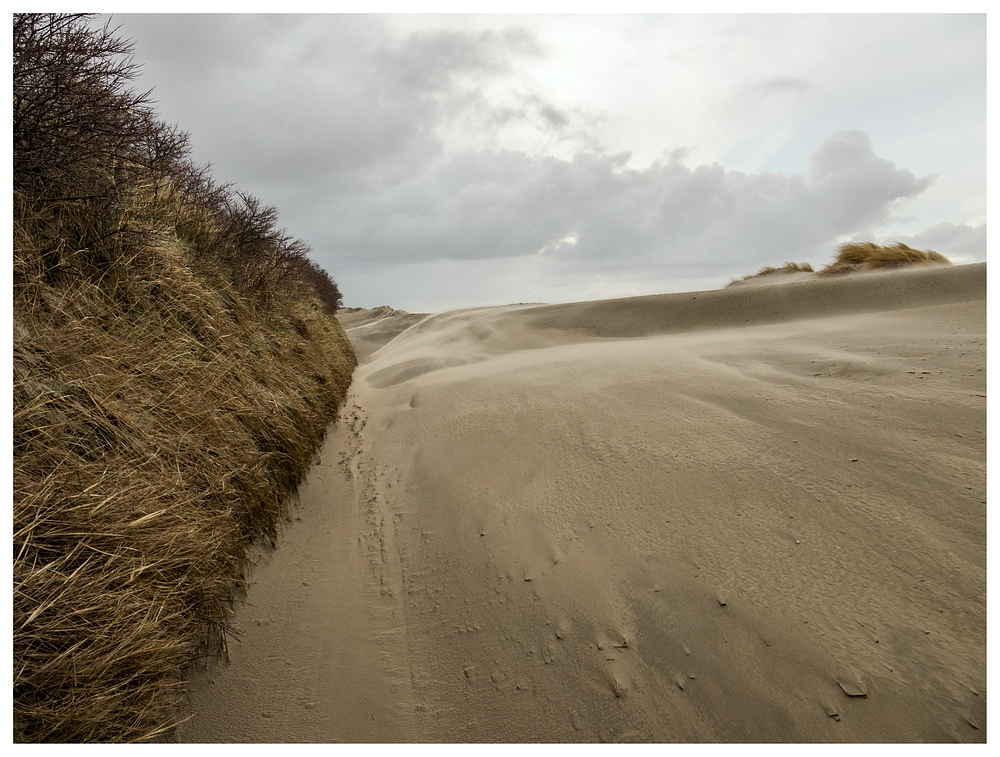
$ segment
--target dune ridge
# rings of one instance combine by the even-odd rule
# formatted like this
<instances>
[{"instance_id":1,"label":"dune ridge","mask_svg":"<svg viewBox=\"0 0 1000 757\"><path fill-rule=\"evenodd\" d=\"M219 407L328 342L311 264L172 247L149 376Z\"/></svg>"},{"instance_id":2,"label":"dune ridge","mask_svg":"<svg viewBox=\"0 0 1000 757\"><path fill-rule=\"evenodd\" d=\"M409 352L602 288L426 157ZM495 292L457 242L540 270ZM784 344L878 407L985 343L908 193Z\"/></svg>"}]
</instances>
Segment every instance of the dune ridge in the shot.
<instances>
[{"instance_id":1,"label":"dune ridge","mask_svg":"<svg viewBox=\"0 0 1000 757\"><path fill-rule=\"evenodd\" d=\"M301 505L274 555L263 555L253 575L228 668L209 667L191 681L195 717L178 730L183 741L640 742L976 742L986 741L985 264L746 288L562 305L485 308L424 316L392 337L368 342L347 403L300 494Z\"/></svg>"},{"instance_id":2,"label":"dune ridge","mask_svg":"<svg viewBox=\"0 0 1000 757\"><path fill-rule=\"evenodd\" d=\"M768 323L851 313L887 311L916 306L941 304L985 297L985 263L944 269L917 268L899 271L846 274L840 279L814 277L786 282L779 286L763 286L690 293L660 295L549 306L524 315L538 328L560 328L586 332L595 336L622 338Z\"/></svg>"}]
</instances>

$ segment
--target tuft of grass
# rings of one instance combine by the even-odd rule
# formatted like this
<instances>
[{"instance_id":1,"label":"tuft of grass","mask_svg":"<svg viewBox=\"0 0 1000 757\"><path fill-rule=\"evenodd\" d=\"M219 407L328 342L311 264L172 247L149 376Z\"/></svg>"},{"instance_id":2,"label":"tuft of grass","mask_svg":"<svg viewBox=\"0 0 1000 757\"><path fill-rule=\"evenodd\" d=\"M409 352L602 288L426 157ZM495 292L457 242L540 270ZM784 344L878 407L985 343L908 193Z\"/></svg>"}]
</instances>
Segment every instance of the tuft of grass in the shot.
<instances>
[{"instance_id":1,"label":"tuft of grass","mask_svg":"<svg viewBox=\"0 0 1000 757\"><path fill-rule=\"evenodd\" d=\"M355 363L344 331L314 303L288 301L262 318L237 291L210 286L186 270L177 247L153 248L132 262L135 274L117 279L114 296L90 281L20 288L15 304L13 368L14 528L14 722L18 741L128 741L152 739L168 728L184 694L183 671L202 647L224 647L228 603L243 580L248 543L257 536L276 537L276 525L346 392Z\"/></svg>"},{"instance_id":2,"label":"tuft of grass","mask_svg":"<svg viewBox=\"0 0 1000 757\"><path fill-rule=\"evenodd\" d=\"M357 360L334 314L341 300L335 281L305 257L307 247L276 227L276 211L251 197L211 183L206 171L187 162L187 136L161 124L125 86L131 71L127 46L109 30L90 30L86 16L14 15L13 415L13 740L40 742L129 742L154 740L170 729L184 706L185 670L204 650L225 650L229 607L244 579L249 545L254 538L276 539L278 522L346 394Z\"/></svg>"},{"instance_id":3,"label":"tuft of grass","mask_svg":"<svg viewBox=\"0 0 1000 757\"><path fill-rule=\"evenodd\" d=\"M731 281L730 285L738 282L745 281L755 278L776 274L787 274L794 273L813 272L814 270L811 264L807 263L785 262L783 266L779 268L771 266L766 266L762 268L757 272L753 274L748 274Z\"/></svg>"},{"instance_id":4,"label":"tuft of grass","mask_svg":"<svg viewBox=\"0 0 1000 757\"><path fill-rule=\"evenodd\" d=\"M951 260L937 252L917 250L902 243L886 246L879 245L872 242L852 242L841 245L834 261L818 272L823 275L920 265L951 265Z\"/></svg>"}]
</instances>

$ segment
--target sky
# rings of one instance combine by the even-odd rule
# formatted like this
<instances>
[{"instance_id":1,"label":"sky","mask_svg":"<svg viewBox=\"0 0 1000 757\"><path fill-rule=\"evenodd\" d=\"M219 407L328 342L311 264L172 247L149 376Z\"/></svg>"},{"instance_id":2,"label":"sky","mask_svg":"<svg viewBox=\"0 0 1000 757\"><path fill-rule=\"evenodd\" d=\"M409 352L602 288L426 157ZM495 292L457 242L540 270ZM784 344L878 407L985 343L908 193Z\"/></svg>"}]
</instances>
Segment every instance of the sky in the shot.
<instances>
[{"instance_id":1,"label":"sky","mask_svg":"<svg viewBox=\"0 0 1000 757\"><path fill-rule=\"evenodd\" d=\"M716 288L741 275L789 261L826 265L845 240L897 241L941 252L957 263L986 261L986 15L553 14L307 15L114 14L110 20L134 45L135 60L143 66L136 88L152 90L158 113L190 134L194 161L212 164L212 175L276 206L287 232L311 245L311 256L338 282L347 306L385 305L418 313L520 302L561 302Z\"/></svg>"}]
</instances>

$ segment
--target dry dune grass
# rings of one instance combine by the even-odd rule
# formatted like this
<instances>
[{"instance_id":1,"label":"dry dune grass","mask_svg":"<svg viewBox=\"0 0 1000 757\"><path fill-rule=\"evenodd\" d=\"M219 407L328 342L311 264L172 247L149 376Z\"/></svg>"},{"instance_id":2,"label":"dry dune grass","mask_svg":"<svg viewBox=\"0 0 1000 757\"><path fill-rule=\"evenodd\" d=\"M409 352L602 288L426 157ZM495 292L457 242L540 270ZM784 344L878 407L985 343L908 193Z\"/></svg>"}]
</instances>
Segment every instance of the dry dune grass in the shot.
<instances>
[{"instance_id":1,"label":"dry dune grass","mask_svg":"<svg viewBox=\"0 0 1000 757\"><path fill-rule=\"evenodd\" d=\"M824 275L926 265L951 265L951 261L939 252L918 250L901 243L885 246L870 242L851 242L841 245L833 262L821 269L818 273ZM727 286L777 274L813 273L814 269L810 263L787 262L781 267L765 266L755 273L745 275L730 282Z\"/></svg>"},{"instance_id":2,"label":"dry dune grass","mask_svg":"<svg viewBox=\"0 0 1000 757\"><path fill-rule=\"evenodd\" d=\"M835 274L855 271L872 270L918 265L951 265L950 261L944 256L934 251L916 250L902 243L886 246L879 245L872 242L852 242L841 245L834 261L819 272L821 274Z\"/></svg>"},{"instance_id":3,"label":"dry dune grass","mask_svg":"<svg viewBox=\"0 0 1000 757\"><path fill-rule=\"evenodd\" d=\"M15 20L15 81L13 317L13 740L55 742L152 740L170 728L182 702L184 669L201 649L224 648L228 605L241 582L251 539L276 535L276 525L345 395L357 360L334 314L340 294L331 278L304 258L305 247L275 227L274 211L216 186L186 160L186 140L120 91L130 70L114 56L128 50L109 31L89 32L85 18L18 14Z\"/></svg>"},{"instance_id":4,"label":"dry dune grass","mask_svg":"<svg viewBox=\"0 0 1000 757\"><path fill-rule=\"evenodd\" d=\"M810 273L814 271L812 264L806 263L786 262L782 267L778 268L771 266L764 266L757 272L753 274L748 274L738 279L734 279L731 283L735 283L741 281L745 281L756 278L776 274L805 273Z\"/></svg>"},{"instance_id":5,"label":"dry dune grass","mask_svg":"<svg viewBox=\"0 0 1000 757\"><path fill-rule=\"evenodd\" d=\"M351 349L340 327L314 307L291 301L265 318L255 317L237 291L210 289L181 267L177 249L159 248L133 264L145 275L118 282L117 299L86 280L66 287L22 287L14 309L14 590L15 728L20 739L52 741L149 739L162 729L182 687L181 672L201 645L224 642L225 608L241 578L249 539L274 534L276 523L347 389L354 364Z\"/></svg>"}]
</instances>

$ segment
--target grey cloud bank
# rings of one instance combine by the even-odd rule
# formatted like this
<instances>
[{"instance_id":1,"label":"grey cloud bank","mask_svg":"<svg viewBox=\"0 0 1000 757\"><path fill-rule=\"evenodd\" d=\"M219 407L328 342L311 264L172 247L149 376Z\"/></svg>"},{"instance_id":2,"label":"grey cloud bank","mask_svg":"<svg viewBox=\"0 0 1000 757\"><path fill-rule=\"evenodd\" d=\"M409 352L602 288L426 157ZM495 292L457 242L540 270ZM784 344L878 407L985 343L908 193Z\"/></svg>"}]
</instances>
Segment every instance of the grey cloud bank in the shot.
<instances>
[{"instance_id":1,"label":"grey cloud bank","mask_svg":"<svg viewBox=\"0 0 1000 757\"><path fill-rule=\"evenodd\" d=\"M751 255L765 255L777 249L794 256L814 256L832 239L885 219L892 201L917 195L932 183L877 157L863 132L839 131L820 144L803 175L751 174L727 170L718 164L688 168L674 158L637 171L625 165L628 156L579 153L571 160L529 157L523 153L491 152L463 154L438 165L403 185L386 190L376 198L353 201L378 204L378 213L364 216L347 198L333 217L359 221L338 224L327 231L348 259L389 260L512 258L536 255L569 263L645 272L650 265L724 270Z\"/></svg>"},{"instance_id":2,"label":"grey cloud bank","mask_svg":"<svg viewBox=\"0 0 1000 757\"><path fill-rule=\"evenodd\" d=\"M838 242L859 238L932 246L961 263L985 259L985 33L984 16L934 26L913 17L830 18L831 26L865 25L865 36L917 34L946 48L983 43L953 64L964 85L948 89L940 71L926 101L966 98L954 108L957 122L982 105L981 122L947 123L938 130L904 122L893 137L870 117L873 84L868 81L854 120L842 115L852 103L837 103L804 164L792 170L765 170L765 162L735 167L723 156L737 152L776 155L817 131L816 114L803 109L824 93L836 67L856 65L858 78L877 79L878 54L867 62L838 61L836 51L804 47L798 70L785 58L779 70L766 71L767 49L747 48L748 26L776 34L766 19L685 17L684 32L714 34L735 19L745 60L710 62L669 35L669 17L651 17L646 38L677 46L668 70L652 49L650 67L607 59L605 76L588 61L594 96L582 98L582 82L545 73L572 53L573 35L586 25L587 40L602 39L592 17L396 17L330 16L115 16L123 34L136 40L136 58L146 66L139 86L152 87L162 115L191 133L196 160L214 163L213 174L278 206L289 232L311 244L314 257L338 280L347 304L425 310L520 301L560 301L718 286L736 275L791 259L822 264L831 258ZM719 88L749 92L758 106L714 117L704 131L716 134L717 158L703 161L707 145L677 143L675 134L691 132L688 101L677 101L664 121L661 99L621 106L598 94L655 74L699 81L707 100L720 99ZM626 119L662 136L660 158L640 163L614 126ZM906 166L884 146L905 154L915 139L941 158ZM764 115L789 137L759 137ZM803 17L801 28L823 27L823 17ZM952 145L956 128L971 136L962 146ZM608 48L613 48L617 26L607 23ZM796 32L795 16L777 26Z\"/></svg>"}]
</instances>

